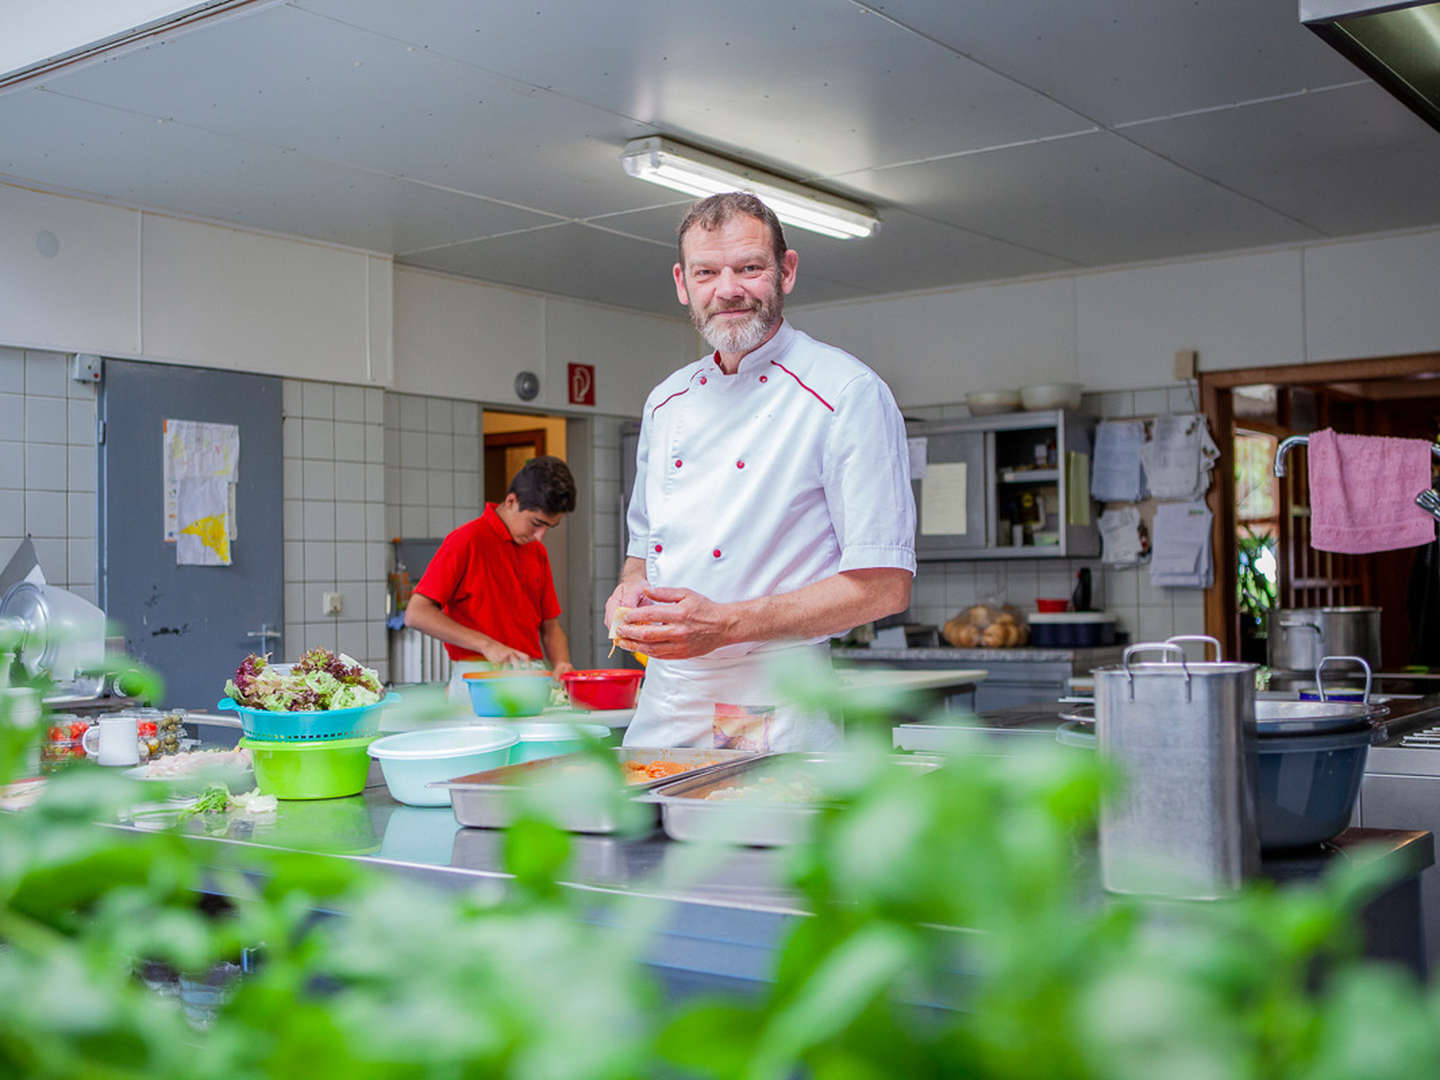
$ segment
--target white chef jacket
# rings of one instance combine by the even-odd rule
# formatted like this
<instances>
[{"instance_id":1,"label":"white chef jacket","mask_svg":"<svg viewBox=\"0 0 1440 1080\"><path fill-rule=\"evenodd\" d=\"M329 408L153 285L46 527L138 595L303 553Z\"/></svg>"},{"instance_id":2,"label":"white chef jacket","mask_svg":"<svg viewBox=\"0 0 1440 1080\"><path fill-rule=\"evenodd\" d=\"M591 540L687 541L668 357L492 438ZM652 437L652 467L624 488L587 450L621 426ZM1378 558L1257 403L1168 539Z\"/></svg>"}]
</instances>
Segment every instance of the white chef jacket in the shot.
<instances>
[{"instance_id":1,"label":"white chef jacket","mask_svg":"<svg viewBox=\"0 0 1440 1080\"><path fill-rule=\"evenodd\" d=\"M903 420L888 387L871 369L842 350L822 344L783 321L773 338L743 358L735 375L726 375L712 354L675 372L652 391L646 402L637 452L637 472L627 516L629 556L645 559L649 585L690 588L720 603L792 591L848 569L914 567L915 520ZM760 717L772 702L752 701L765 681L762 653L825 643L824 637L800 641L742 642L687 661L651 661L639 707L626 735L627 745L710 745L740 745L763 737L761 749L808 748L834 740L834 730L822 719L793 716L781 708L750 734L736 733L735 705Z\"/></svg>"}]
</instances>

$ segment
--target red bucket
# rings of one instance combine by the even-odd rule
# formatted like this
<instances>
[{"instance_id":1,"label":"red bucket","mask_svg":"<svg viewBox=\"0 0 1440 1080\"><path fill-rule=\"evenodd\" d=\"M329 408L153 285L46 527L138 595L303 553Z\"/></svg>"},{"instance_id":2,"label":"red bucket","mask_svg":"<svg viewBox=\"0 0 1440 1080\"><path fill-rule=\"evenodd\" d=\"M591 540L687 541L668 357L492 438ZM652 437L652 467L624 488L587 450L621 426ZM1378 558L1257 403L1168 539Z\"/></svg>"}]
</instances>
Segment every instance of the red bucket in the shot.
<instances>
[{"instance_id":1,"label":"red bucket","mask_svg":"<svg viewBox=\"0 0 1440 1080\"><path fill-rule=\"evenodd\" d=\"M639 688L644 672L630 669L600 669L568 672L560 677L573 705L579 708L594 710L612 710L633 708L638 700Z\"/></svg>"}]
</instances>

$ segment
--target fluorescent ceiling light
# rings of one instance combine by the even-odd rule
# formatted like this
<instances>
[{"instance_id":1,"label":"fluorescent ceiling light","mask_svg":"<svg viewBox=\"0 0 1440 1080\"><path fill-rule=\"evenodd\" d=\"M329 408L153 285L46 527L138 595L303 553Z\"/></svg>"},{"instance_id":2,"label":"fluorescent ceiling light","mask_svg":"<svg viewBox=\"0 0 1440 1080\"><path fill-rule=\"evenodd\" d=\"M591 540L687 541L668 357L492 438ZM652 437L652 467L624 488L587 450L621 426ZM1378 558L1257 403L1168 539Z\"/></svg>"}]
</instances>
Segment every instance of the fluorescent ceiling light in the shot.
<instances>
[{"instance_id":1,"label":"fluorescent ceiling light","mask_svg":"<svg viewBox=\"0 0 1440 1080\"><path fill-rule=\"evenodd\" d=\"M1440 130L1440 3L1411 0L1300 0L1301 21L1432 126Z\"/></svg>"},{"instance_id":2,"label":"fluorescent ceiling light","mask_svg":"<svg viewBox=\"0 0 1440 1080\"><path fill-rule=\"evenodd\" d=\"M726 192L743 191L756 195L772 209L781 222L838 239L866 238L878 230L880 222L875 210L865 204L830 195L734 161L694 149L661 137L648 137L627 142L621 157L627 174L698 198Z\"/></svg>"}]
</instances>

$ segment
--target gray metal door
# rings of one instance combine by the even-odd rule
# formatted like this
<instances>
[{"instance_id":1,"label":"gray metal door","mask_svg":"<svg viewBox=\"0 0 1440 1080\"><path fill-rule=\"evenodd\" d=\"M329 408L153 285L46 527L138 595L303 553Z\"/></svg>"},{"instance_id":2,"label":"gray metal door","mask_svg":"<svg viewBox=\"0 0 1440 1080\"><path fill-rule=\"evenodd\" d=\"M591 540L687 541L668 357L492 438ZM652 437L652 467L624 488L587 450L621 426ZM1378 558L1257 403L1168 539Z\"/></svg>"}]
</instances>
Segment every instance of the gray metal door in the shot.
<instances>
[{"instance_id":1,"label":"gray metal door","mask_svg":"<svg viewBox=\"0 0 1440 1080\"><path fill-rule=\"evenodd\" d=\"M100 405L104 429L100 458L100 604L124 633L128 653L157 669L166 678L165 704L189 708L214 707L230 674L249 651L282 653L278 635L265 642L249 634L262 628L278 631L283 627L282 445L282 382L280 378L168 365L106 359ZM240 457L236 493L236 533L229 566L176 566L176 545L163 540L162 424L166 418L238 425L240 432Z\"/></svg>"}]
</instances>

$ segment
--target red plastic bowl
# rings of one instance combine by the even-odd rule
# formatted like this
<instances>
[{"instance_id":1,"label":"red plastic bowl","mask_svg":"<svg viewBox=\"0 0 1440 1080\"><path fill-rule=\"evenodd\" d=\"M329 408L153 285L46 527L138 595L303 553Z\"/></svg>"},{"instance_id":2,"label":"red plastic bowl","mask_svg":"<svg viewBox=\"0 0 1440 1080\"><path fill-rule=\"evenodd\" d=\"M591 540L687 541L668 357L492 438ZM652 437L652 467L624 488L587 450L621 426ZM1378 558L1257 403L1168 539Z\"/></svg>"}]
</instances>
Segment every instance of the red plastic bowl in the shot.
<instances>
[{"instance_id":1,"label":"red plastic bowl","mask_svg":"<svg viewBox=\"0 0 1440 1080\"><path fill-rule=\"evenodd\" d=\"M1036 598L1037 612L1051 614L1065 613L1068 609L1069 603L1067 598Z\"/></svg>"},{"instance_id":2,"label":"red plastic bowl","mask_svg":"<svg viewBox=\"0 0 1440 1080\"><path fill-rule=\"evenodd\" d=\"M630 669L600 669L569 672L560 677L573 705L579 708L594 710L611 710L633 708L638 700L639 688L644 672Z\"/></svg>"}]
</instances>

